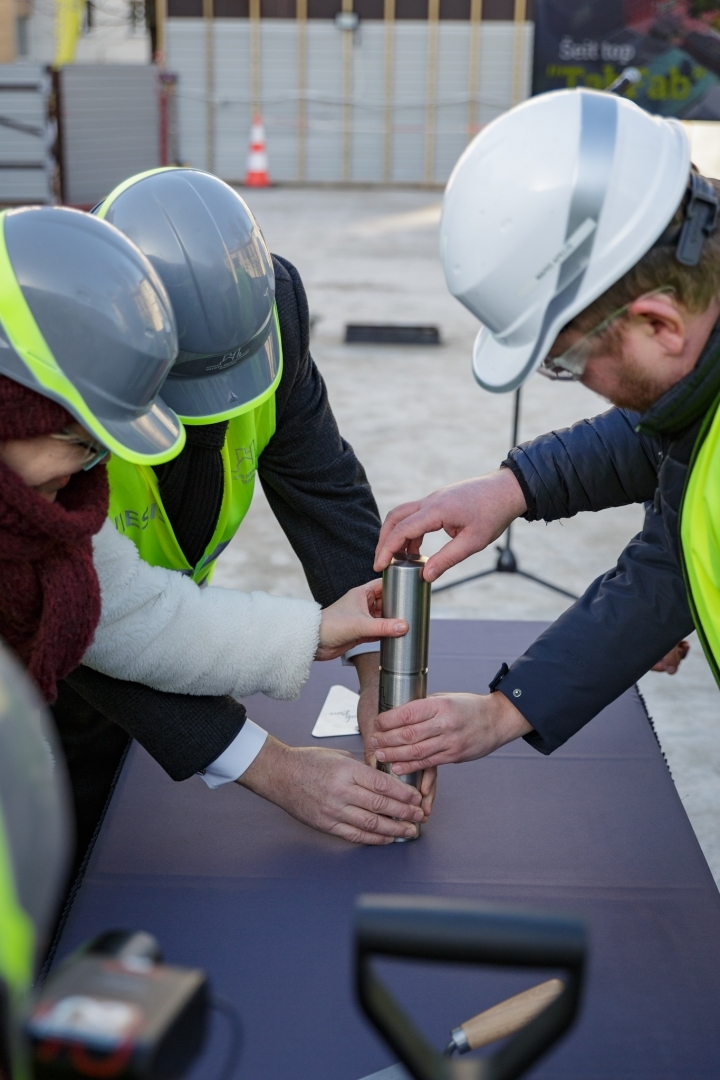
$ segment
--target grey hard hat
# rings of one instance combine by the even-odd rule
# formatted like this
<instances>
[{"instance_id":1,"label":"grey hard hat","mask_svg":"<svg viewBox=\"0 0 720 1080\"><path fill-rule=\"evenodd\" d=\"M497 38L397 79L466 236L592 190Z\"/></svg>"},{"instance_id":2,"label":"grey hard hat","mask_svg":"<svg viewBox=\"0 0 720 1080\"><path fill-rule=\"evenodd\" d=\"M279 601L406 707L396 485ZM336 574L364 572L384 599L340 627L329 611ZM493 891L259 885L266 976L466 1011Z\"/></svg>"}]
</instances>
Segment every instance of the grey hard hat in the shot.
<instances>
[{"instance_id":1,"label":"grey hard hat","mask_svg":"<svg viewBox=\"0 0 720 1080\"><path fill-rule=\"evenodd\" d=\"M197 423L218 421L245 412L267 398L278 384L281 372L282 354L275 304L275 283L271 257L254 217L241 197L231 187L212 175L194 169L172 168L143 173L119 185L95 211L127 235L147 256L166 287L177 318L180 352L162 391L162 397L183 420Z\"/></svg>"},{"instance_id":2,"label":"grey hard hat","mask_svg":"<svg viewBox=\"0 0 720 1080\"><path fill-rule=\"evenodd\" d=\"M37 207L4 212L0 217L6 255L0 258L0 373L60 403L108 449L135 463L161 463L174 457L184 446L185 432L176 415L156 396L177 354L177 333L171 305L160 279L142 253L117 230L86 214L64 208Z\"/></svg>"}]
</instances>

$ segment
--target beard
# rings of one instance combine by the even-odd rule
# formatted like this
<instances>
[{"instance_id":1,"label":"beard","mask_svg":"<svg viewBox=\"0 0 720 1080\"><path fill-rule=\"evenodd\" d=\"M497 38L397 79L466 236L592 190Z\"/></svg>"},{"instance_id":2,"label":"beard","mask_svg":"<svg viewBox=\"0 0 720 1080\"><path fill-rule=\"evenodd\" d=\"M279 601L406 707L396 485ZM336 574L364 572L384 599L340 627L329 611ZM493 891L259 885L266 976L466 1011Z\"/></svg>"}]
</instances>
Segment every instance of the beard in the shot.
<instances>
[{"instance_id":1,"label":"beard","mask_svg":"<svg viewBox=\"0 0 720 1080\"><path fill-rule=\"evenodd\" d=\"M668 383L658 373L646 371L631 359L621 355L620 350L613 350L605 353L602 360L602 369L599 364L592 371L592 361L588 364L587 379L583 377L582 382L617 407L629 409L641 413L645 412L669 389L673 382ZM609 379L608 365L613 373Z\"/></svg>"},{"instance_id":2,"label":"beard","mask_svg":"<svg viewBox=\"0 0 720 1080\"><path fill-rule=\"evenodd\" d=\"M630 368L622 373L619 379L610 399L615 406L630 409L644 414L666 391L668 387L661 385L659 380L644 372Z\"/></svg>"}]
</instances>

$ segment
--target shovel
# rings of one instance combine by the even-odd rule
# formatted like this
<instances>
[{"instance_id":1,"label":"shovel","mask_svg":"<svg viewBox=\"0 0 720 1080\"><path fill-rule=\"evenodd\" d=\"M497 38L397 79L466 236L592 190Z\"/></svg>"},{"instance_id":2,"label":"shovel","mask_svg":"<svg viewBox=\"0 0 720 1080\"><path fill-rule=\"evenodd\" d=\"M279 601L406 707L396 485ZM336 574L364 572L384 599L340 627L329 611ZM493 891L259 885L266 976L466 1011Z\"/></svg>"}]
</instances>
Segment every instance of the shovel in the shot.
<instances>
[{"instance_id":1,"label":"shovel","mask_svg":"<svg viewBox=\"0 0 720 1080\"><path fill-rule=\"evenodd\" d=\"M550 979L503 1001L471 1018L452 1031L450 1041L445 1051L445 1056L450 1056L456 1051L461 1054L476 1050L515 1033L536 1017L553 1001L558 997L564 988L564 983L559 979ZM395 1064L364 1078L364 1080L412 1080L410 1074L401 1064Z\"/></svg>"},{"instance_id":2,"label":"shovel","mask_svg":"<svg viewBox=\"0 0 720 1080\"><path fill-rule=\"evenodd\" d=\"M572 918L469 901L423 896L368 895L357 898L355 913L355 981L357 997L362 1010L401 1063L375 1074L370 1080L517 1080L568 1031L575 1019L581 999L587 942L584 922ZM374 959L391 957L471 965L505 966L518 969L562 969L563 978L542 983L481 1013L454 1030L444 1056L437 1052L398 1005L375 971ZM483 1046L509 1035L507 1043L484 1058L460 1062L451 1060L452 1054Z\"/></svg>"}]
</instances>

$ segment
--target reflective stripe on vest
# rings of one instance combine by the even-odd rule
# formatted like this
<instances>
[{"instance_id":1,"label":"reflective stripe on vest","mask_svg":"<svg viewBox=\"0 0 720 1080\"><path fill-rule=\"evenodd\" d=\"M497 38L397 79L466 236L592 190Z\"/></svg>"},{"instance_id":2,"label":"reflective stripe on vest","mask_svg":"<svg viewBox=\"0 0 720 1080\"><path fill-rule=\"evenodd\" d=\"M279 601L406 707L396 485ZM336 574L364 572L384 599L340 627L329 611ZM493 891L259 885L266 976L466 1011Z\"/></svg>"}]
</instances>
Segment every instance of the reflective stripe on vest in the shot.
<instances>
[{"instance_id":1,"label":"reflective stripe on vest","mask_svg":"<svg viewBox=\"0 0 720 1080\"><path fill-rule=\"evenodd\" d=\"M681 508L680 533L684 572L693 619L709 663L720 685L720 409L717 402L708 414L699 434L693 452Z\"/></svg>"},{"instance_id":2,"label":"reflective stripe on vest","mask_svg":"<svg viewBox=\"0 0 720 1080\"><path fill-rule=\"evenodd\" d=\"M23 1045L20 1034L32 982L35 934L31 919L20 905L15 887L11 858L2 813L0 809L0 981L4 982L8 996L9 1015L1 1018L3 1027L0 1031L10 1044L6 1049L10 1060L13 1080L29 1080L30 1075Z\"/></svg>"},{"instance_id":3,"label":"reflective stripe on vest","mask_svg":"<svg viewBox=\"0 0 720 1080\"><path fill-rule=\"evenodd\" d=\"M215 531L198 564L191 568L181 549L163 507L156 475L151 467L133 465L113 456L107 466L110 485L110 502L109 515L118 531L132 539L144 561L150 564L184 572L198 583L208 583L214 569L216 559L233 538L249 508L253 494L258 458L275 431L275 393L257 407L230 420L222 453L224 477L223 499Z\"/></svg>"}]
</instances>

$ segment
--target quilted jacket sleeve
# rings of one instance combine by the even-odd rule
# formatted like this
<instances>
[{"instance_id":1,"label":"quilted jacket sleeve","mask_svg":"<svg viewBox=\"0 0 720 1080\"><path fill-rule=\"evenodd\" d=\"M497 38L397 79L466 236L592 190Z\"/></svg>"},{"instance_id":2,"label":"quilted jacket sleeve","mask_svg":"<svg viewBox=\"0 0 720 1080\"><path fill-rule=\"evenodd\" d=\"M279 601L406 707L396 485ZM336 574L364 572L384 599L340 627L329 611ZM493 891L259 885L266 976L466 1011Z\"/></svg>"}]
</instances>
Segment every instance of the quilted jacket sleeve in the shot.
<instances>
[{"instance_id":1,"label":"quilted jacket sleeve","mask_svg":"<svg viewBox=\"0 0 720 1080\"><path fill-rule=\"evenodd\" d=\"M643 531L628 544L615 567L592 583L583 596L555 621L510 668L498 687L535 728L525 739L545 755L555 750L626 690L693 629L682 572L675 554L669 548L663 518L650 507L647 511Z\"/></svg>"},{"instance_id":2,"label":"quilted jacket sleeve","mask_svg":"<svg viewBox=\"0 0 720 1080\"><path fill-rule=\"evenodd\" d=\"M551 432L513 449L502 465L511 469L520 483L528 505L527 520L554 520L573 516L581 511L598 511L609 507L647 501L652 498L657 484L657 473L662 460L660 440L636 433L637 413L614 408L591 419L583 420L566 429Z\"/></svg>"}]
</instances>

